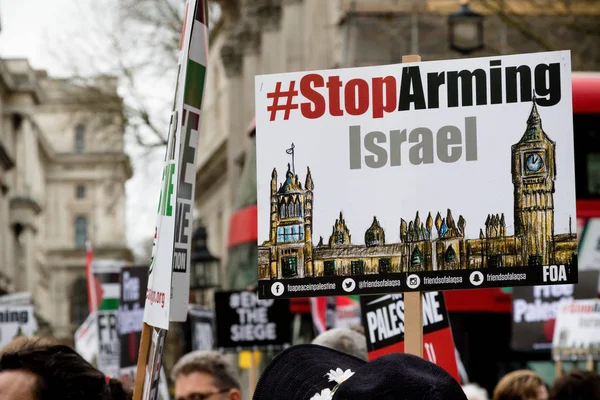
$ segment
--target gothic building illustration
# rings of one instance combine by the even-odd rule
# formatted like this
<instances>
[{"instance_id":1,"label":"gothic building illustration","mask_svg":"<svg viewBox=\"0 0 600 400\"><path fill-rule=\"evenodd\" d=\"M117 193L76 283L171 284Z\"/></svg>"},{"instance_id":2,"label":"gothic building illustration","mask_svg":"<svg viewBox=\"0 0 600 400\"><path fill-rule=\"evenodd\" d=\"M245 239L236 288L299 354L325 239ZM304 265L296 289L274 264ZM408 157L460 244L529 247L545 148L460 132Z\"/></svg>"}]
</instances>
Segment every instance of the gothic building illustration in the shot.
<instances>
[{"instance_id":1,"label":"gothic building illustration","mask_svg":"<svg viewBox=\"0 0 600 400\"><path fill-rule=\"evenodd\" d=\"M572 263L577 253L576 233L554 233L554 199L556 172L555 144L542 129L541 119L534 100L526 129L520 140L511 149L511 169L514 192L514 236L507 236L504 214L489 214L478 238L470 239L465 237L466 220L460 215L456 221L449 208L443 215L438 212L435 217L430 213L422 220L418 212L412 221L399 220L400 243L386 243L386 235L376 216L364 234L363 244L353 244L342 212L333 225L331 234L326 242L321 236L317 245L313 246L312 229L314 183L308 167L304 186L289 163L284 182L278 186L278 175L276 169L272 171L270 193L270 226L269 239L260 245L258 251L259 279L275 279L422 271L514 267Z\"/></svg>"}]
</instances>

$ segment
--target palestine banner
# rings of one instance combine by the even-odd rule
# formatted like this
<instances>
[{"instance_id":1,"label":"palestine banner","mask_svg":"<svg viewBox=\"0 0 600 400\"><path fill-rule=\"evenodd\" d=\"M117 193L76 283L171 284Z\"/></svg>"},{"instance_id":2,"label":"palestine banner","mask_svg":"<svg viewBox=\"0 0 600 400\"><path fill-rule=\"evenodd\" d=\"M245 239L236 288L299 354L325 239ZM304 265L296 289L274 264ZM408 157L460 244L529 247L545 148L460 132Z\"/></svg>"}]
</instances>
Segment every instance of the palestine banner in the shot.
<instances>
[{"instance_id":1,"label":"palestine banner","mask_svg":"<svg viewBox=\"0 0 600 400\"><path fill-rule=\"evenodd\" d=\"M203 0L187 0L180 47L177 80L168 137L168 143L164 161L153 252L149 273L149 280L146 298L144 320L148 325L167 330L171 321L186 321L189 299L189 283L192 230L192 211L194 202L195 166L199 136L200 115L205 81L208 43L207 39L207 2Z\"/></svg>"},{"instance_id":2,"label":"palestine banner","mask_svg":"<svg viewBox=\"0 0 600 400\"><path fill-rule=\"evenodd\" d=\"M289 346L292 341L292 333L291 329L292 319L288 300L259 300L256 292L244 291L227 291L225 292L215 292L214 302L215 306L217 348L234 351L244 350L281 349Z\"/></svg>"},{"instance_id":3,"label":"palestine banner","mask_svg":"<svg viewBox=\"0 0 600 400\"><path fill-rule=\"evenodd\" d=\"M369 361L385 355L396 352L404 352L404 302L402 294L390 294L381 296L360 296L363 321L367 342ZM423 350L424 358L442 367L459 382L461 382L457 365L455 348L444 299L443 292L427 292L422 294L423 302Z\"/></svg>"},{"instance_id":4,"label":"palestine banner","mask_svg":"<svg viewBox=\"0 0 600 400\"><path fill-rule=\"evenodd\" d=\"M513 302L512 348L519 351L550 350L555 330L555 322L557 313L561 305L569 303L574 300L596 298L600 275L600 270L579 271L579 284L570 284L549 286L515 287L512 292Z\"/></svg>"},{"instance_id":5,"label":"palestine banner","mask_svg":"<svg viewBox=\"0 0 600 400\"><path fill-rule=\"evenodd\" d=\"M148 267L140 266L142 267L133 267L123 268L120 278L121 284L121 295L118 316L118 329L120 344L120 379L126 384L132 384L135 380L135 376L143 322L143 316L144 312L143 307L148 277Z\"/></svg>"},{"instance_id":6,"label":"palestine banner","mask_svg":"<svg viewBox=\"0 0 600 400\"><path fill-rule=\"evenodd\" d=\"M261 298L314 297L483 288L565 284L578 282L574 152L570 51L538 53L262 75L255 77L258 217L258 293Z\"/></svg>"}]
</instances>

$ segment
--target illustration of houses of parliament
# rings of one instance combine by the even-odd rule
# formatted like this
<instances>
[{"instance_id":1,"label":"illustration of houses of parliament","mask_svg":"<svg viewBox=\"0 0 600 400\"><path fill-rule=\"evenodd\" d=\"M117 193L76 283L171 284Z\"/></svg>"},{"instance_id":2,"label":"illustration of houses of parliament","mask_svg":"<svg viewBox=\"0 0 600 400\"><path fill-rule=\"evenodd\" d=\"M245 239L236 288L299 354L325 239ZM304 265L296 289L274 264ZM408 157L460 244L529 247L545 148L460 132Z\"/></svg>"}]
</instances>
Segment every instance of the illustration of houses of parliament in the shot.
<instances>
[{"instance_id":1,"label":"illustration of houses of parliament","mask_svg":"<svg viewBox=\"0 0 600 400\"><path fill-rule=\"evenodd\" d=\"M554 234L554 198L556 173L555 144L542 129L541 120L534 99L526 130L520 140L512 146L512 179L514 187L514 236L507 236L504 214L489 214L477 239L465 239L466 220L461 216L456 220L449 209L444 217L439 213L433 218L431 212L423 221L417 212L413 221L399 220L400 243L386 243L385 232L376 217L364 234L364 244L353 244L342 212L333 225L331 234L325 243L321 236L317 245L313 246L313 195L315 186L309 167L303 185L289 164L284 183L278 186L278 175L275 168L272 173L270 188L270 223L269 240L258 247L259 279L275 279L422 271L533 266L556 264L572 265L577 255L577 238L574 232ZM293 146L287 153L293 157ZM433 237L433 228L437 235Z\"/></svg>"}]
</instances>

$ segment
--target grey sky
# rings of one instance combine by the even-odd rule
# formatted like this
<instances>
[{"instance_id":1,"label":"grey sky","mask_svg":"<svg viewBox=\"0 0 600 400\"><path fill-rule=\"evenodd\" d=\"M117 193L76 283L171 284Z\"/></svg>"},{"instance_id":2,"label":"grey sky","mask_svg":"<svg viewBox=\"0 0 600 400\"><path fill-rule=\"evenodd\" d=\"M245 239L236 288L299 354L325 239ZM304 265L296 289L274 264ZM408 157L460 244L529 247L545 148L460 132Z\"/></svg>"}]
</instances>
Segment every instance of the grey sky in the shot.
<instances>
[{"instance_id":1,"label":"grey sky","mask_svg":"<svg viewBox=\"0 0 600 400\"><path fill-rule=\"evenodd\" d=\"M72 56L73 49L81 45L89 31L86 27L94 16L90 6L94 0L0 0L0 58L27 58L35 69L47 69L51 76L61 77L69 75L70 70L65 66L64 59L66 55ZM158 197L160 180L160 165L164 150L158 149L148 154L141 149L130 138L126 138L126 148L131 157L135 175L127 184L127 236L129 244L134 252L139 252L141 243L153 235L156 215L155 211ZM158 93L153 93L152 106L155 110L160 107L161 99L170 99L172 94L167 85L154 85L153 89L160 88ZM102 6L110 7L111 0L102 0ZM95 44L102 44L102 38L96 38Z\"/></svg>"}]
</instances>

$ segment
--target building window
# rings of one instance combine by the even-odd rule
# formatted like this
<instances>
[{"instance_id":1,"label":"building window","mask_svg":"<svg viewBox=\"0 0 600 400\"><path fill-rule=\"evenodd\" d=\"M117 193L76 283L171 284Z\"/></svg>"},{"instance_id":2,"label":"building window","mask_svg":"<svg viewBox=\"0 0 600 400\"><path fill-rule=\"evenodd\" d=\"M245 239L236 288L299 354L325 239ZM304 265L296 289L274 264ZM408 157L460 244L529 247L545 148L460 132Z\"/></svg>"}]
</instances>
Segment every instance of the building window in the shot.
<instances>
[{"instance_id":1,"label":"building window","mask_svg":"<svg viewBox=\"0 0 600 400\"><path fill-rule=\"evenodd\" d=\"M297 276L297 257L295 256L289 256L287 257L283 257L282 260L282 274L283 278L289 278Z\"/></svg>"},{"instance_id":2,"label":"building window","mask_svg":"<svg viewBox=\"0 0 600 400\"><path fill-rule=\"evenodd\" d=\"M324 275L327 276L334 276L335 274L335 260L326 260L328 261L324 261Z\"/></svg>"},{"instance_id":3,"label":"building window","mask_svg":"<svg viewBox=\"0 0 600 400\"><path fill-rule=\"evenodd\" d=\"M83 125L77 125L75 128L75 150L77 153L81 153L84 151L85 145L85 129Z\"/></svg>"},{"instance_id":4,"label":"building window","mask_svg":"<svg viewBox=\"0 0 600 400\"><path fill-rule=\"evenodd\" d=\"M528 259L528 266L541 266L542 264L542 256L534 255L530 255Z\"/></svg>"},{"instance_id":5,"label":"building window","mask_svg":"<svg viewBox=\"0 0 600 400\"><path fill-rule=\"evenodd\" d=\"M364 274L364 261L362 260L358 260L354 261L351 261L351 274L354 275L360 275Z\"/></svg>"},{"instance_id":6,"label":"building window","mask_svg":"<svg viewBox=\"0 0 600 400\"><path fill-rule=\"evenodd\" d=\"M76 198L80 199L85 198L85 186L83 185L77 185L76 188Z\"/></svg>"},{"instance_id":7,"label":"building window","mask_svg":"<svg viewBox=\"0 0 600 400\"><path fill-rule=\"evenodd\" d=\"M498 268L502 267L502 255L490 255L492 256L488 256L488 267L491 268Z\"/></svg>"},{"instance_id":8,"label":"building window","mask_svg":"<svg viewBox=\"0 0 600 400\"><path fill-rule=\"evenodd\" d=\"M86 217L80 216L75 219L75 244L76 248L84 248L87 240L87 222Z\"/></svg>"},{"instance_id":9,"label":"building window","mask_svg":"<svg viewBox=\"0 0 600 400\"><path fill-rule=\"evenodd\" d=\"M379 261L379 273L390 273L391 271L391 259L389 258L380 258Z\"/></svg>"},{"instance_id":10,"label":"building window","mask_svg":"<svg viewBox=\"0 0 600 400\"><path fill-rule=\"evenodd\" d=\"M277 228L277 243L287 243L296 242L304 240L304 225L288 225L286 226L281 226Z\"/></svg>"},{"instance_id":11,"label":"building window","mask_svg":"<svg viewBox=\"0 0 600 400\"><path fill-rule=\"evenodd\" d=\"M87 282L85 278L78 278L73 284L71 288L70 305L71 323L76 326L81 325L85 320L89 314L87 292Z\"/></svg>"}]
</instances>

